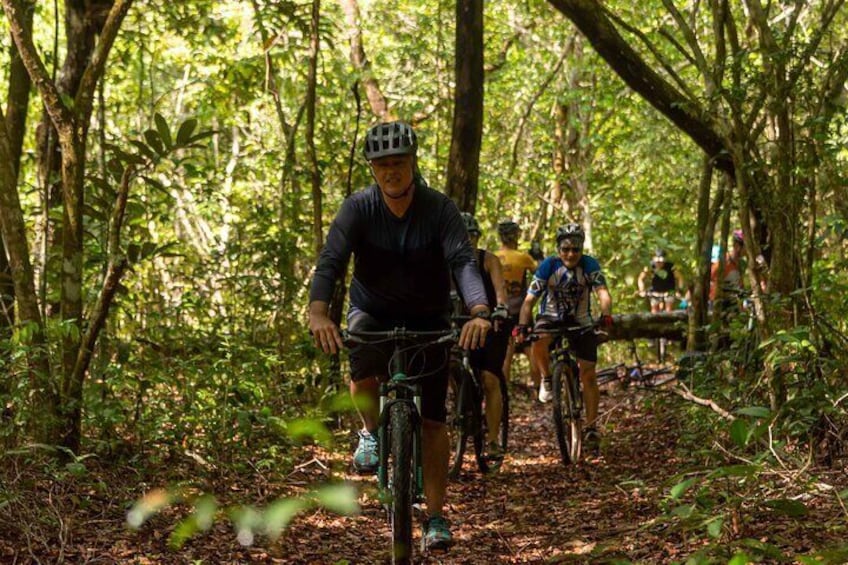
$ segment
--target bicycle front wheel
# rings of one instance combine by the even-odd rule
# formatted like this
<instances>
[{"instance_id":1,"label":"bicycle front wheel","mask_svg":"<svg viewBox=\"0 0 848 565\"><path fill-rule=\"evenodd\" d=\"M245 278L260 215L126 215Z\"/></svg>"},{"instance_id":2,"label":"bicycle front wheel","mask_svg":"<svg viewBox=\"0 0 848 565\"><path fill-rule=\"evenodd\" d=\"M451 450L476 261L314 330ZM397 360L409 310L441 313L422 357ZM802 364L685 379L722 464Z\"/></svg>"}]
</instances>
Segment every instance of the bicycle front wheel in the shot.
<instances>
[{"instance_id":1,"label":"bicycle front wheel","mask_svg":"<svg viewBox=\"0 0 848 565\"><path fill-rule=\"evenodd\" d=\"M575 364L555 363L552 375L553 403L553 421L562 463L567 466L579 462L582 446L582 431L580 409L582 400L576 397L579 392L579 388L576 384L579 378Z\"/></svg>"},{"instance_id":2,"label":"bicycle front wheel","mask_svg":"<svg viewBox=\"0 0 848 565\"><path fill-rule=\"evenodd\" d=\"M411 564L412 554L412 514L414 479L413 474L413 410L409 403L396 401L390 408L390 452L391 502L389 508L389 516L392 534L392 564Z\"/></svg>"}]
</instances>

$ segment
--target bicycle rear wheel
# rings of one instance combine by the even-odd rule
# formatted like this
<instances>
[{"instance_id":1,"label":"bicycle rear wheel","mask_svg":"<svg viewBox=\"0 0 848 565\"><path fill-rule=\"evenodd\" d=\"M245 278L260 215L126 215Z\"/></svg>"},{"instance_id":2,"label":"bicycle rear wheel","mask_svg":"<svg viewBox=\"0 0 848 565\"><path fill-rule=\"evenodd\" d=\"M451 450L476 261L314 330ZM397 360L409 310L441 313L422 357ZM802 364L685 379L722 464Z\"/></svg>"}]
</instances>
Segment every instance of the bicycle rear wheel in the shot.
<instances>
[{"instance_id":1,"label":"bicycle rear wheel","mask_svg":"<svg viewBox=\"0 0 848 565\"><path fill-rule=\"evenodd\" d=\"M508 446L509 424L509 396L507 383L505 378L499 378L502 401L502 410L500 428L498 436L500 445L503 451L506 452Z\"/></svg>"},{"instance_id":2,"label":"bicycle rear wheel","mask_svg":"<svg viewBox=\"0 0 848 565\"><path fill-rule=\"evenodd\" d=\"M392 534L392 564L409 564L412 559L412 513L414 481L413 472L413 409L407 402L396 402L390 406L390 459L389 464L391 500L389 507L389 517Z\"/></svg>"},{"instance_id":3,"label":"bicycle rear wheel","mask_svg":"<svg viewBox=\"0 0 848 565\"><path fill-rule=\"evenodd\" d=\"M582 446L582 428L579 408L583 399L576 398L579 388L576 383L579 378L576 365L559 362L554 365L552 373L553 405L553 421L562 463L567 466L572 463L576 464L580 458Z\"/></svg>"},{"instance_id":4,"label":"bicycle rear wheel","mask_svg":"<svg viewBox=\"0 0 848 565\"><path fill-rule=\"evenodd\" d=\"M455 479L460 476L468 438L472 439L474 446L476 463L481 472L488 472L488 465L483 456L484 440L482 421L481 400L473 382L473 376L463 369L457 372L458 383L453 414L450 427L451 441L453 448L449 470L449 478Z\"/></svg>"}]
</instances>

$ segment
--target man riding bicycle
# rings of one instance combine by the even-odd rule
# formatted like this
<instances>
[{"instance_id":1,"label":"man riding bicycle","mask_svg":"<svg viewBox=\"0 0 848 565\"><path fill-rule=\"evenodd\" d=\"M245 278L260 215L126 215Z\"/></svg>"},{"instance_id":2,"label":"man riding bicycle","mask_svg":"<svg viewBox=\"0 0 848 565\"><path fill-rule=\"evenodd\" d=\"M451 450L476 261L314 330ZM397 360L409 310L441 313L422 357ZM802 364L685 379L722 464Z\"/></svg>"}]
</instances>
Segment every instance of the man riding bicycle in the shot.
<instances>
[{"instance_id":1,"label":"man riding bicycle","mask_svg":"<svg viewBox=\"0 0 848 565\"><path fill-rule=\"evenodd\" d=\"M583 254L585 232L579 224L570 223L557 229L556 239L558 255L549 257L543 261L537 270L521 309L519 323L513 333L522 342L530 330L533 308L538 300L542 298L534 330L552 329L556 327L589 327L594 325L590 310L590 291L594 292L598 300L601 316L601 325L607 327L612 325L611 309L612 301L599 262L593 257ZM569 341L577 359L586 410L586 425L584 429L584 441L589 450L596 450L600 442L600 436L596 426L600 395L595 375L595 367L597 359L597 335L592 331L586 331ZM554 337L542 333L540 339L533 343L531 351L532 358L539 368L542 374L538 397L541 402L550 402L552 398L550 346Z\"/></svg>"},{"instance_id":2,"label":"man riding bicycle","mask_svg":"<svg viewBox=\"0 0 848 565\"><path fill-rule=\"evenodd\" d=\"M536 270L538 263L530 254L518 250L518 242L521 231L519 224L511 220L500 221L497 227L498 234L502 245L495 254L501 262L507 295L507 305L509 316L509 324L512 328L517 324L521 306L524 300L532 273ZM506 380L510 378L513 357L516 352L516 343L510 338L503 369ZM530 371L534 386L539 387L539 376L535 366L531 361Z\"/></svg>"},{"instance_id":3,"label":"man riding bicycle","mask_svg":"<svg viewBox=\"0 0 848 565\"><path fill-rule=\"evenodd\" d=\"M403 327L409 330L425 331L449 328L451 274L456 279L472 318L462 329L458 345L472 350L482 346L491 327L486 293L460 213L452 201L426 184L417 166L417 138L411 126L401 121L373 125L365 137L364 154L376 183L344 200L332 224L314 272L310 290L309 325L316 345L328 353L336 353L343 345L339 329L328 315L328 305L336 280L345 275L351 254L354 258L354 271L350 287L349 329L355 331L377 331ZM449 444L446 426L447 348L434 346L415 356L409 373L427 375L421 382L422 392L424 490L429 518L423 536L428 549L444 549L451 543L451 534L443 515L449 453ZM377 443L379 380L386 379L386 368L393 349L389 346L358 346L350 349L351 392L364 425L352 462L358 472L375 472L378 460Z\"/></svg>"},{"instance_id":4,"label":"man riding bicycle","mask_svg":"<svg viewBox=\"0 0 848 565\"><path fill-rule=\"evenodd\" d=\"M657 248L649 268L645 268L641 273L637 281L640 296L647 296L650 300L651 313L656 313L662 311L672 312L678 295L682 295L685 291L685 285L682 275L676 270L673 262L666 260L665 250ZM649 290L645 290L645 281L650 274L651 280Z\"/></svg>"},{"instance_id":5,"label":"man riding bicycle","mask_svg":"<svg viewBox=\"0 0 848 565\"><path fill-rule=\"evenodd\" d=\"M484 390L486 419L487 426L486 451L487 457L495 461L503 458L503 450L497 438L501 420L503 405L500 382L504 378L503 367L511 334L506 329L507 309L507 297L501 264L497 256L477 246L481 232L479 224L474 216L464 212L462 216L472 245L476 250L478 264L486 291L488 302L496 305L492 314L492 321L496 323L495 331L488 334L484 347L472 352L470 361L473 368L480 371Z\"/></svg>"}]
</instances>

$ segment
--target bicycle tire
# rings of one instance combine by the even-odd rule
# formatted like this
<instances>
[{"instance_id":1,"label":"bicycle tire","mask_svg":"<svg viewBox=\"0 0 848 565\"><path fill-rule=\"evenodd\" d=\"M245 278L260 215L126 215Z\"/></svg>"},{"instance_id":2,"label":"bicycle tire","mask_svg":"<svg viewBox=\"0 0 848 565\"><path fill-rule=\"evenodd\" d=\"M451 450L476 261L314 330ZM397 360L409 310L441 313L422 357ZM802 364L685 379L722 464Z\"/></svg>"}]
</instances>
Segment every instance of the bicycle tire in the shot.
<instances>
[{"instance_id":1,"label":"bicycle tire","mask_svg":"<svg viewBox=\"0 0 848 565\"><path fill-rule=\"evenodd\" d=\"M465 369L460 369L453 416L451 420L451 432L453 448L448 475L450 479L455 480L460 476L467 444L469 437L473 442L476 462L480 471L484 473L488 472L488 465L483 455L484 441L482 422L481 400L475 389L472 377Z\"/></svg>"},{"instance_id":2,"label":"bicycle tire","mask_svg":"<svg viewBox=\"0 0 848 565\"><path fill-rule=\"evenodd\" d=\"M626 367L622 364L621 364L603 369L596 372L596 377L598 385L604 385L616 380L621 380L622 376L621 373L626 373Z\"/></svg>"},{"instance_id":3,"label":"bicycle tire","mask_svg":"<svg viewBox=\"0 0 848 565\"><path fill-rule=\"evenodd\" d=\"M509 425L509 396L507 383L505 377L499 378L502 401L502 410L499 434L498 435L500 446L505 453L508 447Z\"/></svg>"},{"instance_id":4,"label":"bicycle tire","mask_svg":"<svg viewBox=\"0 0 848 565\"><path fill-rule=\"evenodd\" d=\"M646 371L641 376L639 382L640 386L647 388L655 388L677 379L677 373L670 367L662 367L662 368Z\"/></svg>"},{"instance_id":5,"label":"bicycle tire","mask_svg":"<svg viewBox=\"0 0 848 565\"><path fill-rule=\"evenodd\" d=\"M389 513L392 536L391 556L394 564L408 564L412 562L412 514L414 481L412 464L413 454L413 408L406 402L394 402L390 408L390 455L391 499L389 507Z\"/></svg>"},{"instance_id":6,"label":"bicycle tire","mask_svg":"<svg viewBox=\"0 0 848 565\"><path fill-rule=\"evenodd\" d=\"M554 367L552 373L553 405L552 416L559 450L562 463L566 466L579 462L582 446L582 429L579 412L580 400L575 397L575 389L579 390L574 380L579 378L574 365L567 367L559 361Z\"/></svg>"}]
</instances>

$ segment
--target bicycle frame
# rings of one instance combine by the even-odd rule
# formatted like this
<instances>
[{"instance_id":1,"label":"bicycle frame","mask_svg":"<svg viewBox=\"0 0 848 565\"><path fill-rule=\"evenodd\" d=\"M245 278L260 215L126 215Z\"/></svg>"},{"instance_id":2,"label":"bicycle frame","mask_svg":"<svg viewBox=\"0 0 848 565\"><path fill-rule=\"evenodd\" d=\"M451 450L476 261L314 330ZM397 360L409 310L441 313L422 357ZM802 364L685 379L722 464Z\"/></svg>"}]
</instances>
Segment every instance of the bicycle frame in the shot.
<instances>
[{"instance_id":1,"label":"bicycle frame","mask_svg":"<svg viewBox=\"0 0 848 565\"><path fill-rule=\"evenodd\" d=\"M417 375L410 377L407 373L407 351L411 348L404 346L411 342L422 348L456 341L458 333L454 330L428 331L409 331L402 327L387 331L343 331L343 340L346 345L357 343L366 345L391 342L393 346L388 379L380 383L379 392L378 449L378 482L381 501L386 508L392 528L392 563L409 563L413 552L412 545L413 507L424 499L421 408L422 402L422 388ZM389 463L391 457L393 474L397 482L389 484ZM411 427L411 446L407 440L405 423ZM391 421L393 412L401 419L396 423ZM427 342L428 337L437 338Z\"/></svg>"}]
</instances>

